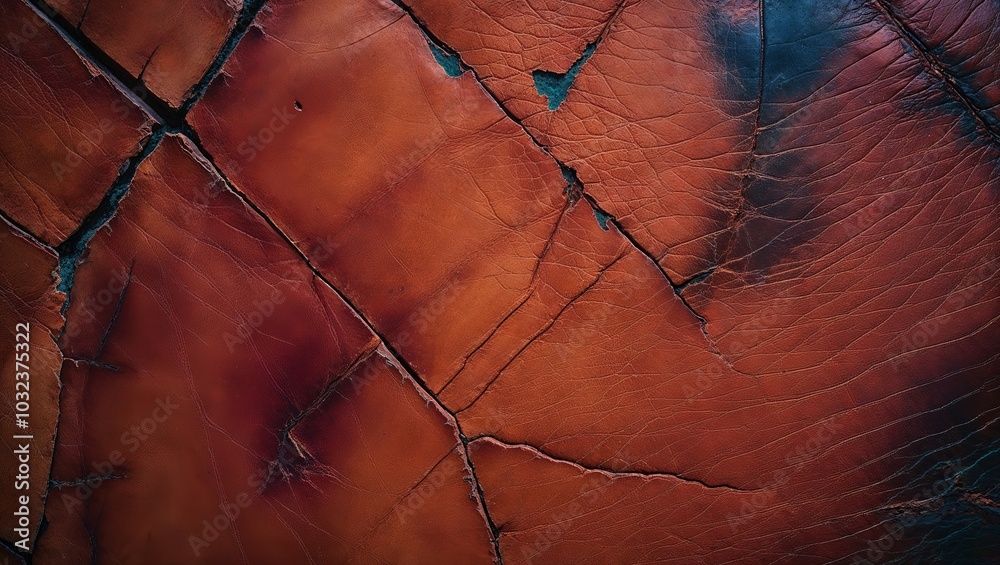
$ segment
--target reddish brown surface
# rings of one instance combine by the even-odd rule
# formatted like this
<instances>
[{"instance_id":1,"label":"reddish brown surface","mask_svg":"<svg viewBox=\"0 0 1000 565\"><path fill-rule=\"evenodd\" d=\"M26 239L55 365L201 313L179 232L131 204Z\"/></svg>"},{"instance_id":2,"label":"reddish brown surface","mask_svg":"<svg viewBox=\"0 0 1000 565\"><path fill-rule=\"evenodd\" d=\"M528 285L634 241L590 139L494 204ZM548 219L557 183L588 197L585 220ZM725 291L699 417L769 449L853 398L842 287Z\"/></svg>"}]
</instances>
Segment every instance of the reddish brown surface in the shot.
<instances>
[{"instance_id":1,"label":"reddish brown surface","mask_svg":"<svg viewBox=\"0 0 1000 565\"><path fill-rule=\"evenodd\" d=\"M111 307L102 309L74 300L67 314L68 324L80 328L76 337L64 337L62 349L90 362L64 371L64 400L49 517L53 529L38 549L43 561L76 547L78 560L86 560L91 547L80 544L80 531L94 537L99 562L184 563L195 553L210 562L249 556L266 563L289 559L340 562L350 557L399 563L402 553L431 555L435 536L454 540L450 549L459 561L488 560L490 543L464 474L460 445L447 416L428 404L410 378L387 364L396 362L335 293L307 269L292 249L235 195L223 189L202 208L195 207L199 191L218 182L183 141L169 136L142 166L115 219L93 240L88 260L78 271L74 291L94 296L107 287L115 295ZM407 496L437 471L446 475L433 497L400 520ZM237 525L205 533L204 525L235 503L240 508ZM148 520L136 521L135 514L156 507ZM399 540L393 545L382 544L380 535ZM89 478L96 489L80 483Z\"/></svg>"},{"instance_id":2,"label":"reddish brown surface","mask_svg":"<svg viewBox=\"0 0 1000 565\"><path fill-rule=\"evenodd\" d=\"M175 108L185 101L191 88L204 76L234 24L242 4L241 0L149 0L125 3L117 0L49 0L49 4L132 76L139 79L157 96Z\"/></svg>"},{"instance_id":3,"label":"reddish brown surface","mask_svg":"<svg viewBox=\"0 0 1000 565\"><path fill-rule=\"evenodd\" d=\"M22 0L3 2L0 6L0 72L6 84L0 93L0 112L3 116L0 139L0 211L51 245L60 244L100 201L124 160L138 150L140 139L149 128L148 118L93 67L89 65Z\"/></svg>"},{"instance_id":4,"label":"reddish brown surface","mask_svg":"<svg viewBox=\"0 0 1000 565\"><path fill-rule=\"evenodd\" d=\"M645 1L600 6L604 14L589 14L602 24L581 27L581 18L566 14L551 18L545 2L529 0L514 8L503 2L456 1L451 9L418 0L412 3L416 16L426 21L430 30L461 54L482 78L485 86L560 160L575 169L586 188L664 267L677 285L714 265L716 249L738 205L740 180L751 148L758 91L759 14L753 2ZM565 101L552 113L533 85L532 70L566 72L589 43L599 42L594 53L584 64ZM736 67L725 60L727 49L738 50ZM521 45L534 46L522 58Z\"/></svg>"},{"instance_id":5,"label":"reddish brown surface","mask_svg":"<svg viewBox=\"0 0 1000 565\"><path fill-rule=\"evenodd\" d=\"M208 562L607 563L767 563L988 562L996 556L1000 395L1000 136L993 100L994 7L986 2L702 2L548 3L273 0L261 11L179 133L167 135L140 167L123 200L80 257L60 346L67 360L46 528L34 555L39 561ZM535 89L533 71L566 72L588 45L597 45L556 110ZM128 434L168 399L178 406L139 442ZM428 43L457 53L472 70L450 78ZM220 511L241 500L247 505L230 518Z\"/></svg>"},{"instance_id":6,"label":"reddish brown surface","mask_svg":"<svg viewBox=\"0 0 1000 565\"><path fill-rule=\"evenodd\" d=\"M0 500L4 501L5 512L0 517L3 538L12 542L24 536L12 536L15 527L20 527L14 514L22 508L20 496L28 496L30 546L34 544L47 488L47 469L51 462L53 439L59 414L59 386L58 377L62 356L54 340L63 322L58 310L65 296L55 290L56 255L30 240L22 232L0 220L0 322L3 328L3 341L0 345L0 386L6 393L0 400L0 409L12 433L5 433L0 440L0 446L6 454L26 451L29 462L27 478L22 477L19 461L12 465L12 455L5 455L2 468L9 478L0 484ZM14 429L13 420L18 402L29 402L28 429ZM27 329L27 341L15 336ZM30 439L13 438L13 434L34 436ZM28 367L28 379L18 374L25 372L24 364ZM17 327L27 323L27 328Z\"/></svg>"},{"instance_id":7,"label":"reddish brown surface","mask_svg":"<svg viewBox=\"0 0 1000 565\"><path fill-rule=\"evenodd\" d=\"M1000 52L995 47L1000 40L1000 7L994 2L979 1L969 2L949 2L938 0L902 0L892 3L880 2L881 9L896 21L908 37L939 56L933 59L942 73L955 77L954 83L970 100L970 104L995 127L1000 124Z\"/></svg>"}]
</instances>

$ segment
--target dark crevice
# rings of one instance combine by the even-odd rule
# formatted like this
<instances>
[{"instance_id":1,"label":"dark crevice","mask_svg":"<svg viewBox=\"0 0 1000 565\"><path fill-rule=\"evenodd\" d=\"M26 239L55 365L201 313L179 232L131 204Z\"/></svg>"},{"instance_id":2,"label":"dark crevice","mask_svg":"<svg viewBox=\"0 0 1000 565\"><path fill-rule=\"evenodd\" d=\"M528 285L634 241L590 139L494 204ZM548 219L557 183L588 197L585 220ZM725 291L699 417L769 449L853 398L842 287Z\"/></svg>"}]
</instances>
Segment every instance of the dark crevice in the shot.
<instances>
[{"instance_id":1,"label":"dark crevice","mask_svg":"<svg viewBox=\"0 0 1000 565\"><path fill-rule=\"evenodd\" d=\"M115 60L89 39L78 26L72 24L56 11L41 0L27 0L39 16L61 35L68 44L82 57L95 67L125 95L134 103L145 110L149 115L162 124L175 127L182 121L182 116L165 101L149 91L141 79L135 77Z\"/></svg>"},{"instance_id":2,"label":"dark crevice","mask_svg":"<svg viewBox=\"0 0 1000 565\"><path fill-rule=\"evenodd\" d=\"M219 52L203 76L190 90L187 98L182 104L177 112L179 119L175 125L180 126L184 121L188 113L191 109L205 93L208 87L218 74L252 24L259 12L266 5L266 0L244 0L243 5L233 27L230 31Z\"/></svg>"},{"instance_id":3,"label":"dark crevice","mask_svg":"<svg viewBox=\"0 0 1000 565\"><path fill-rule=\"evenodd\" d=\"M706 320L692 308L687 301L680 293L681 287L673 282L670 276L650 252L647 250L626 231L617 219L612 215L604 210L596 201L592 195L584 193L584 198L588 201L595 211L595 215L605 218L605 224L610 223L629 241L632 246L645 256L654 266L671 287L676 295L691 314L698 319L702 326L702 330L705 331Z\"/></svg>"},{"instance_id":4,"label":"dark crevice","mask_svg":"<svg viewBox=\"0 0 1000 565\"><path fill-rule=\"evenodd\" d=\"M295 426L321 406L335 389L342 379L353 373L356 368L367 360L376 351L378 343L373 342L357 356L341 374L331 379L326 385L319 395L308 405L294 416L282 429L279 433L279 437L286 438Z\"/></svg>"},{"instance_id":5,"label":"dark crevice","mask_svg":"<svg viewBox=\"0 0 1000 565\"><path fill-rule=\"evenodd\" d=\"M413 368L392 346L385 336L380 333L360 308L313 265L310 259L305 254L281 228L251 200L231 182L215 161L211 154L200 144L196 134L189 138L213 169L223 181L226 187L261 218L299 257L311 272L337 295L365 324L370 332L380 339L381 345L393 356L393 361L399 364L401 368L409 374L424 393L444 412L450 416L456 428L463 449L465 461L469 467L477 496L491 534L491 541L499 565L503 563L499 545L499 531L489 513L481 487L475 473L475 469L468 452L468 440L463 433L455 413L442 404L426 383Z\"/></svg>"},{"instance_id":6,"label":"dark crevice","mask_svg":"<svg viewBox=\"0 0 1000 565\"><path fill-rule=\"evenodd\" d=\"M582 184L575 170L558 161L555 157L550 155L558 164L562 175L567 184L565 191L570 203L574 203L580 199L582 195Z\"/></svg>"},{"instance_id":7,"label":"dark crevice","mask_svg":"<svg viewBox=\"0 0 1000 565\"><path fill-rule=\"evenodd\" d=\"M567 170L573 170L564 165L552 155L548 147L541 143L505 105L500 100L496 94L486 85L474 67L467 67L478 84L508 118L518 125L528 135L532 142L559 164L564 171L564 178ZM395 5L405 12L430 42L451 53L459 53L441 40L429 29L427 25L414 14L411 8L399 0L392 0Z\"/></svg>"},{"instance_id":8,"label":"dark crevice","mask_svg":"<svg viewBox=\"0 0 1000 565\"><path fill-rule=\"evenodd\" d=\"M56 247L60 265L60 282L57 289L67 295L61 311L64 315L69 305L69 294L80 258L93 235L113 216L121 199L127 191L138 166L158 145L165 132L181 132L190 135L192 131L185 121L186 114L204 93L208 85L218 73L267 0L249 0L244 3L236 22L218 54L201 80L192 88L190 96L179 109L175 109L152 93L143 84L103 51L75 26L41 0L28 0L38 15L56 30L78 53L96 67L137 105L143 108L158 122L138 153L125 161L116 179L98 207L90 213L67 239Z\"/></svg>"},{"instance_id":9,"label":"dark crevice","mask_svg":"<svg viewBox=\"0 0 1000 565\"><path fill-rule=\"evenodd\" d=\"M469 468L472 481L472 485L475 490L486 521L489 528L494 552L498 565L503 565L503 560L500 548L499 542L501 531L493 519L486 504L485 495L478 478L475 466L470 455L468 446L470 442L461 430L460 424L457 419L453 414L455 425L458 430L461 443L463 447L464 454L464 458Z\"/></svg>"},{"instance_id":10,"label":"dark crevice","mask_svg":"<svg viewBox=\"0 0 1000 565\"><path fill-rule=\"evenodd\" d=\"M605 231L609 231L608 224L609 220L612 219L610 215L596 208L593 208L593 212L598 223L600 228Z\"/></svg>"},{"instance_id":11,"label":"dark crevice","mask_svg":"<svg viewBox=\"0 0 1000 565\"><path fill-rule=\"evenodd\" d=\"M691 280L684 284L680 285L674 283L669 275L651 253L647 250L626 231L615 217L605 212L590 194L584 193L583 197L588 201L595 211L607 217L607 222L611 223L631 244L637 250L647 258L671 287L674 294L682 304L698 322L701 333L712 349L713 354L717 356L728 367L735 372L742 375L749 376L732 365L722 352L716 341L709 333L707 327L707 320L695 310L681 293L684 288Z\"/></svg>"},{"instance_id":12,"label":"dark crevice","mask_svg":"<svg viewBox=\"0 0 1000 565\"><path fill-rule=\"evenodd\" d=\"M72 24L42 0L27 0L42 19L51 25L80 55L97 68L137 105L143 108L157 121L174 131L183 125L187 114L204 94L208 86L217 75L265 4L267 0L245 0L233 26L218 53L200 80L190 88L187 98L177 109L148 89L142 79L145 66L136 78L112 57L106 53L81 31L81 26ZM145 62L148 66L156 49Z\"/></svg>"},{"instance_id":13,"label":"dark crevice","mask_svg":"<svg viewBox=\"0 0 1000 565\"><path fill-rule=\"evenodd\" d=\"M147 58L140 70L136 78L138 81L142 82L143 78L145 72L155 55L160 46L161 45L157 45L150 54Z\"/></svg>"},{"instance_id":14,"label":"dark crevice","mask_svg":"<svg viewBox=\"0 0 1000 565\"><path fill-rule=\"evenodd\" d=\"M132 281L132 277L134 268L135 260L133 259L130 265L126 279L123 284L123 288L115 307L108 325L101 338L97 352L93 357L100 358L105 348L111 332L118 318L127 293Z\"/></svg>"},{"instance_id":15,"label":"dark crevice","mask_svg":"<svg viewBox=\"0 0 1000 565\"><path fill-rule=\"evenodd\" d=\"M916 55L930 75L938 79L943 85L945 90L954 98L961 103L980 128L992 139L993 143L1000 145L1000 133L994 124L994 118L977 106L975 102L966 91L959 79L933 54L932 50L924 41L917 32L907 25L887 0L873 0L872 5L895 27L903 41L909 44Z\"/></svg>"},{"instance_id":16,"label":"dark crevice","mask_svg":"<svg viewBox=\"0 0 1000 565\"><path fill-rule=\"evenodd\" d=\"M671 286L684 305L701 323L703 332L707 335L705 327L706 320L696 312L678 292L678 286L674 284L655 258L636 241L613 216L600 207L592 196L584 192L584 186L574 169L553 155L550 148L538 140L530 130L503 104L499 98L484 82L475 69L470 67L470 72L484 91L510 120L517 124L533 143L556 163L568 185L567 191L571 200L576 196L574 187L579 186L579 196L583 196L593 209L597 218L603 221L604 226L610 221L632 245L650 259ZM457 52L438 38L428 27L428 26L413 13L412 9L399 0L393 0L393 3L406 12L423 33L435 44L444 46L451 52ZM612 24L624 9L625 5L624 1L617 6L615 11L605 24L597 41L602 40L610 30Z\"/></svg>"},{"instance_id":17,"label":"dark crevice","mask_svg":"<svg viewBox=\"0 0 1000 565\"><path fill-rule=\"evenodd\" d=\"M673 479L689 483L697 484L707 489L720 489L738 492L753 492L760 489L747 489L730 485L726 483L709 483L680 474L666 471L620 471L599 466L588 466L575 461L555 456L536 446L524 443L511 443L490 435L485 434L476 437L469 441L488 440L508 448L516 448L528 450L538 457L555 462L569 464L580 470L587 472L598 472L613 477L629 477Z\"/></svg>"},{"instance_id":18,"label":"dark crevice","mask_svg":"<svg viewBox=\"0 0 1000 565\"><path fill-rule=\"evenodd\" d=\"M82 26L86 18L91 4L91 0L87 0L83 10L79 21L76 26L77 29L82 29Z\"/></svg>"},{"instance_id":19,"label":"dark crevice","mask_svg":"<svg viewBox=\"0 0 1000 565\"><path fill-rule=\"evenodd\" d=\"M89 243L99 229L103 227L115 214L122 199L128 190L140 164L158 145L163 138L164 132L161 126L156 125L138 153L126 160L116 179L98 206L89 214L72 234L61 244L56 249L59 256L60 272L60 281L57 289L67 295L61 313L65 315L70 303L70 292L74 281L75 273L81 258Z\"/></svg>"},{"instance_id":20,"label":"dark crevice","mask_svg":"<svg viewBox=\"0 0 1000 565\"><path fill-rule=\"evenodd\" d=\"M462 456L469 470L470 475L469 480L476 495L478 504L482 510L485 521L490 533L491 542L498 565L504 565L499 543L501 531L493 519L486 504L485 495L478 478L476 470L469 451L470 440L463 431L456 413L448 408L442 403L418 374L392 347L385 339L379 336L385 349L393 356L393 362L399 363L400 367L410 375L426 397L432 401L449 419L454 426L462 449Z\"/></svg>"},{"instance_id":21,"label":"dark crevice","mask_svg":"<svg viewBox=\"0 0 1000 565\"><path fill-rule=\"evenodd\" d=\"M62 481L51 479L48 485L48 489L58 489L62 488L84 486L93 483L102 483L106 481L128 479L128 475L110 474L93 475L69 481Z\"/></svg>"},{"instance_id":22,"label":"dark crevice","mask_svg":"<svg viewBox=\"0 0 1000 565\"><path fill-rule=\"evenodd\" d=\"M21 560L21 563L30 565L32 561L32 557L31 553L24 553L16 546L11 542L4 538L0 537L0 544L12 554ZM37 544L37 537L36 542Z\"/></svg>"},{"instance_id":23,"label":"dark crevice","mask_svg":"<svg viewBox=\"0 0 1000 565\"><path fill-rule=\"evenodd\" d=\"M576 78L583 66L593 54L599 45L606 37L610 30L611 26L621 13L625 5L623 0L617 5L602 27L597 37L586 45L581 55L569 68L566 72L557 72L538 69L531 73L537 93L547 99L547 106L550 111L556 110L566 98Z\"/></svg>"},{"instance_id":24,"label":"dark crevice","mask_svg":"<svg viewBox=\"0 0 1000 565\"><path fill-rule=\"evenodd\" d=\"M86 532L91 552L91 565L98 565L99 561L99 544L93 527L84 518L83 522L83 526Z\"/></svg>"}]
</instances>

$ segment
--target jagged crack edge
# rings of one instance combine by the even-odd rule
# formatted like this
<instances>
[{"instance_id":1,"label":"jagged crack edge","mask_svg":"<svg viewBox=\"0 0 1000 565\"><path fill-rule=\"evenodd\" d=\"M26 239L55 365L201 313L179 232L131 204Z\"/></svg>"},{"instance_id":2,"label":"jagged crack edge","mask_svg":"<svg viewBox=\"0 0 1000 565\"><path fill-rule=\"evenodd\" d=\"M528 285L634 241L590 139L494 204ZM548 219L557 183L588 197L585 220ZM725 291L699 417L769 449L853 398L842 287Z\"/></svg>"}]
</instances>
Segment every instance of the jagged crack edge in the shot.
<instances>
[{"instance_id":1,"label":"jagged crack edge","mask_svg":"<svg viewBox=\"0 0 1000 565\"><path fill-rule=\"evenodd\" d=\"M99 230L107 224L117 211L121 201L128 191L139 166L152 152L163 138L164 130L163 126L155 126L138 153L128 159L114 182L97 207L85 218L74 232L61 244L56 248L59 258L59 271L60 279L57 290L66 294L66 299L60 313L65 315L70 303L70 296L75 277L75 273L81 258L89 243Z\"/></svg>"},{"instance_id":2,"label":"jagged crack edge","mask_svg":"<svg viewBox=\"0 0 1000 565\"><path fill-rule=\"evenodd\" d=\"M169 104L147 89L142 80L133 76L112 57L102 50L76 26L72 25L60 14L42 0L26 0L40 18L55 30L79 56L95 68L114 85L117 90L161 124L176 126L180 123L181 117Z\"/></svg>"},{"instance_id":3,"label":"jagged crack edge","mask_svg":"<svg viewBox=\"0 0 1000 565\"><path fill-rule=\"evenodd\" d=\"M634 237L624 229L614 216L603 209L592 196L584 192L584 186L574 169L553 155L549 147L539 141L526 127L501 101L497 95L487 86L474 68L470 68L471 74L479 85L509 119L519 126L532 142L537 147L557 164L568 185L567 192L574 197L574 185L579 186L579 193L583 195L590 206L594 209L595 217L606 219L605 223L610 222L623 234L633 246L649 258L656 266L685 306L702 324L703 333L706 320L693 309L678 292L678 287L669 277L651 253L638 244ZM393 0L394 4L407 13L415 24L431 41L446 48L451 52L459 53L439 39L422 20L417 17L410 8L399 0ZM609 19L595 43L601 41L610 29L611 25L624 8L625 3L621 2Z\"/></svg>"},{"instance_id":4,"label":"jagged crack edge","mask_svg":"<svg viewBox=\"0 0 1000 565\"><path fill-rule=\"evenodd\" d=\"M896 29L902 41L912 47L930 76L937 78L943 86L945 91L961 104L972 117L976 123L991 140L995 145L1000 145L1000 132L996 128L994 121L984 110L980 108L970 96L963 82L953 74L951 70L937 58L921 36L903 21L891 4L885 0L872 0L872 5L876 11L886 18L892 27Z\"/></svg>"}]
</instances>

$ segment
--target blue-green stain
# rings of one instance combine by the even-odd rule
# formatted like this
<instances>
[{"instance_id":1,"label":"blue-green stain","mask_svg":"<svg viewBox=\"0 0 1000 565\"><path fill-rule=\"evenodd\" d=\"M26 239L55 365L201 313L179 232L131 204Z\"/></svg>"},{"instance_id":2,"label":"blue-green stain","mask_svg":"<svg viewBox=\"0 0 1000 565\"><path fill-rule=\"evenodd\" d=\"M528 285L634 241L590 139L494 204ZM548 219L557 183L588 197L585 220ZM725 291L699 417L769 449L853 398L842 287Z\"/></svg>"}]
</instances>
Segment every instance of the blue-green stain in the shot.
<instances>
[{"instance_id":1,"label":"blue-green stain","mask_svg":"<svg viewBox=\"0 0 1000 565\"><path fill-rule=\"evenodd\" d=\"M434 58L450 77L457 77L461 75L463 71L459 54L451 53L429 41L428 45Z\"/></svg>"},{"instance_id":2,"label":"blue-green stain","mask_svg":"<svg viewBox=\"0 0 1000 565\"><path fill-rule=\"evenodd\" d=\"M548 99L548 109L552 111L557 109L567 96L569 90L583 66L596 49L598 41L587 45L581 57L564 73L560 73L535 69L532 74L537 92Z\"/></svg>"},{"instance_id":3,"label":"blue-green stain","mask_svg":"<svg viewBox=\"0 0 1000 565\"><path fill-rule=\"evenodd\" d=\"M596 208L594 208L594 214L600 226L604 231L609 231L607 226L609 221L612 217Z\"/></svg>"}]
</instances>

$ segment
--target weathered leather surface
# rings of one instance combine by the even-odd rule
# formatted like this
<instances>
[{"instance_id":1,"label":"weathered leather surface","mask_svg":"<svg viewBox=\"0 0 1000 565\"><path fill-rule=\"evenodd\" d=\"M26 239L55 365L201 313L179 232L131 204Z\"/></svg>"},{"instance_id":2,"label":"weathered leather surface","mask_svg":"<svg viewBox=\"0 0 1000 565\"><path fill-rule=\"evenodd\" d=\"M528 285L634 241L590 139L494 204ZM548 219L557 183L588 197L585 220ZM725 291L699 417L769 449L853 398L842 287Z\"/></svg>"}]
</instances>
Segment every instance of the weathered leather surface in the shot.
<instances>
[{"instance_id":1,"label":"weathered leather surface","mask_svg":"<svg viewBox=\"0 0 1000 565\"><path fill-rule=\"evenodd\" d=\"M449 563L785 563L992 562L997 548L1000 381L1000 221L997 6L989 1L585 1L272 0L245 5L212 34L192 23L156 29L166 54L147 84L161 99L133 112L154 124L130 126L129 148L91 201L39 182L30 194L51 195L51 209L31 220L20 185L4 185L0 208L19 234L1 267L17 274L22 255L39 282L2 288L14 316L39 316L64 358L51 418L58 425L42 528L32 557L40 562ZM73 47L47 27L63 58L93 49L94 86L52 115L68 123L139 78L133 61L147 54L152 8L95 2L89 41ZM30 108L33 91L62 92L49 63L6 52L12 68L38 69L30 82L11 82L11 98ZM98 26L116 13L135 35L100 36ZM47 142L31 135L4 138L14 156ZM173 4L179 22L194 22L200 6ZM201 53L180 70L166 62L189 48ZM21 313L19 295L57 307ZM61 240L42 229L61 213L66 219Z\"/></svg>"},{"instance_id":2,"label":"weathered leather surface","mask_svg":"<svg viewBox=\"0 0 1000 565\"><path fill-rule=\"evenodd\" d=\"M147 133L151 125L148 117L124 94L116 90L109 80L94 68L31 8L22 1L0 3L0 34L4 39L0 53L0 72L4 78L4 86L0 95L0 110L3 116L3 134L0 138L0 181L3 187L3 214L51 245L61 244L97 205L114 180L123 161L138 150L140 138Z\"/></svg>"}]
</instances>

